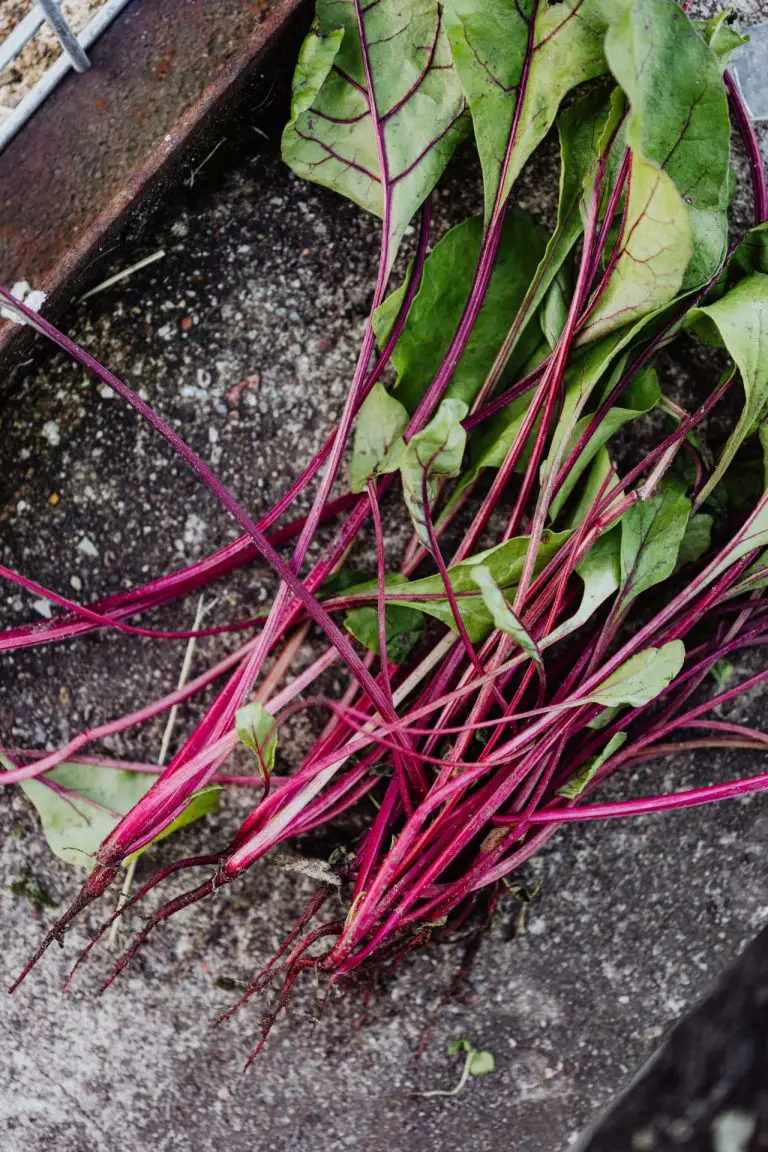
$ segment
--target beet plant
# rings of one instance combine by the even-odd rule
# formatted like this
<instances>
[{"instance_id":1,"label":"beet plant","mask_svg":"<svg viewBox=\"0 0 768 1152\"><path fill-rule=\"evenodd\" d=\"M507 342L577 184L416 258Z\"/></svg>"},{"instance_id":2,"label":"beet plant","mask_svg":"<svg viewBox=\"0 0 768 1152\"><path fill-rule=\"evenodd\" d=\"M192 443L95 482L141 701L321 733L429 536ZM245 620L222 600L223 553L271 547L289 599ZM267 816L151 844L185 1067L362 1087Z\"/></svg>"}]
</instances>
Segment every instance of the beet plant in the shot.
<instances>
[{"instance_id":1,"label":"beet plant","mask_svg":"<svg viewBox=\"0 0 768 1152\"><path fill-rule=\"evenodd\" d=\"M7 568L1 574L63 608L53 619L0 634L2 650L59 641L104 628L172 638L241 630L253 633L224 659L164 698L79 736L53 754L8 752L3 783L23 785L44 816L53 802L107 808L107 826L84 887L13 985L14 990L71 920L115 883L127 861L170 830L210 809L220 788L242 782L258 788L258 800L230 843L165 867L129 897L133 907L176 871L200 868L200 882L154 911L106 983L124 968L155 926L237 878L273 849L358 809L365 820L333 867L347 906L343 919L319 921L333 888L325 880L278 954L253 978L240 1002L277 980L281 988L259 1044L305 967L343 983L491 910L520 867L565 824L703 804L765 789L768 774L664 795L593 802L592 794L609 775L625 780L640 762L702 748L765 748L768 736L722 717L719 707L767 679L768 670L725 686L723 662L768 640L768 494L747 484L768 445L768 192L752 124L726 67L741 39L726 14L697 23L673 0L317 0L317 16L299 54L282 156L298 175L331 188L380 220L381 243L370 311L338 424L283 498L255 520L168 423L86 351L4 290L1 301L131 406L183 458L243 529L242 538L193 565L84 607ZM129 622L255 561L275 573L274 597L264 618L169 632ZM82 753L84 746L162 713L222 679L216 698L162 770ZM681 338L724 350L731 365L688 410L666 391L657 369L660 353ZM516 178L551 130L560 137L558 220L552 233L514 204ZM478 214L434 238L430 198L450 162L463 163L475 148L484 186ZM312 748L284 777L273 772L281 724L305 707L324 711L329 721ZM731 119L747 153L756 225L746 236L729 235ZM396 570L387 569L382 509L408 516L413 531ZM365 534L376 557L375 570L360 575L345 565L350 546ZM724 445L707 445L709 416L740 408ZM240 743L254 754L253 778L227 776L226 760ZM316 682L333 665L349 679L342 698L330 698ZM310 632L318 643L313 664L292 676L297 649ZM627 426L644 432L617 456L615 437ZM314 492L307 515L286 520L299 494ZM407 273L399 285L395 271L409 231ZM121 806L106 803L117 779L127 791ZM318 529L336 521L330 541Z\"/></svg>"}]
</instances>

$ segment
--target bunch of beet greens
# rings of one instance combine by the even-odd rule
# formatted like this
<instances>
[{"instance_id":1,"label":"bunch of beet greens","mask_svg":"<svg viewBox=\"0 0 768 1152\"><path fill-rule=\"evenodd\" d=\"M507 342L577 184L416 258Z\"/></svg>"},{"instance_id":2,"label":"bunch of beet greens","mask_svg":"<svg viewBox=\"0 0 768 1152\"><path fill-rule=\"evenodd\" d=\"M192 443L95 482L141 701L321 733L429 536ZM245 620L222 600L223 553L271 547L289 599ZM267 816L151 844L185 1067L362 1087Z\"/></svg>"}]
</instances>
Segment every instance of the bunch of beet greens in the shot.
<instances>
[{"instance_id":1,"label":"bunch of beet greens","mask_svg":"<svg viewBox=\"0 0 768 1152\"><path fill-rule=\"evenodd\" d=\"M494 903L503 883L567 821L604 818L702 803L764 789L768 776L645 799L583 804L602 779L654 757L699 747L766 747L767 735L710 717L714 708L768 677L768 670L713 697L706 689L730 654L768 640L768 492L751 496L746 477L768 434L768 196L754 131L725 67L740 39L725 15L697 23L673 0L318 0L316 20L300 52L282 155L298 174L334 189L382 219L381 252L371 311L340 420L324 446L280 502L256 522L180 437L130 389L50 324L2 292L2 301L115 391L169 442L242 526L244 536L198 563L84 608L5 568L1 574L66 609L52 619L0 635L6 651L111 627L139 635L185 636L126 623L257 559L272 568L277 586L268 616L247 623L254 637L176 692L75 739L54 754L5 756L5 783L23 782L39 807L75 787L76 771L133 772L138 802L110 824L86 884L18 981L76 914L114 885L123 865L160 835L197 814L238 742L254 751L262 796L229 846L165 867L130 898L133 905L173 872L203 867L202 883L156 910L111 977L121 970L155 925L235 879L276 845L317 828L369 797L369 824L337 866L349 894L346 919L313 924L330 891L324 884L281 951L250 984L246 997L280 976L280 1006L301 969L312 966L334 980L392 959ZM81 755L82 746L162 713L223 677L215 702L149 788L140 766ZM733 366L690 413L662 392L653 360L682 333L726 350ZM430 245L430 196L460 142L474 140L484 177L484 210ZM519 171L555 124L562 161L557 225L552 235L510 203ZM306 707L327 709L328 723L308 756L286 777L272 777L279 724ZM757 227L729 244L728 211L732 193L729 102L750 166ZM623 426L655 410L658 442L620 474L609 443ZM398 571L385 571L381 505L403 500L414 530ZM724 447L713 457L702 438L707 419L730 392L744 404ZM367 579L344 569L345 556L364 529L375 543L378 567ZM400 243L416 217L419 239L404 283L387 293ZM330 699L312 686L330 665L345 666L350 684L342 699ZM327 643L310 668L290 676L296 652L311 629ZM321 524L334 518L338 529L313 567L304 563ZM283 522L295 499L317 479L310 512L298 521ZM348 494L330 498L346 467ZM200 635L243 627L232 624L194 630Z\"/></svg>"}]
</instances>

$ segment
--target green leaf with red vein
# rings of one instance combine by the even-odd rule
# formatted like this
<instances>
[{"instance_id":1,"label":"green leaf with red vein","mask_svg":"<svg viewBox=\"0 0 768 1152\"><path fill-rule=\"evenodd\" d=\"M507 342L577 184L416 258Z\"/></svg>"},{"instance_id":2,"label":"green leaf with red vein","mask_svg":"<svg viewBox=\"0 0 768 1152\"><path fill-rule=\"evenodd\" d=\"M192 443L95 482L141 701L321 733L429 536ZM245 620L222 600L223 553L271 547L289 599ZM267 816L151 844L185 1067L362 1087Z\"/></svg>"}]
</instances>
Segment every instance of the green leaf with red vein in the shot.
<instances>
[{"instance_id":1,"label":"green leaf with red vein","mask_svg":"<svg viewBox=\"0 0 768 1152\"><path fill-rule=\"evenodd\" d=\"M675 570L689 519L691 504L685 495L674 486L662 489L646 502L639 501L626 511L621 521L621 587L619 600L624 607L646 590L666 580Z\"/></svg>"},{"instance_id":2,"label":"green leaf with red vein","mask_svg":"<svg viewBox=\"0 0 768 1152\"><path fill-rule=\"evenodd\" d=\"M468 129L463 96L455 74L437 0L381 0L363 5L357 0L318 0L316 20L302 48L294 79L292 117L283 134L282 149L284 160L301 176L331 188L385 220L387 271L402 237L415 212L437 182L458 143Z\"/></svg>"},{"instance_id":3,"label":"green leaf with red vein","mask_svg":"<svg viewBox=\"0 0 768 1152\"><path fill-rule=\"evenodd\" d=\"M607 71L603 45L608 23L622 12L625 0L568 0L552 6L544 0L445 0L445 22L459 79L470 107L483 172L486 222L506 203L512 185L529 157L550 129L564 96L578 85Z\"/></svg>"},{"instance_id":4,"label":"green leaf with red vein","mask_svg":"<svg viewBox=\"0 0 768 1152\"><path fill-rule=\"evenodd\" d=\"M618 242L616 256L595 306L581 331L580 342L591 341L653 312L673 300L680 291L693 250L691 225L686 207L672 179L656 165L635 152L632 159L627 213Z\"/></svg>"},{"instance_id":5,"label":"green leaf with red vein","mask_svg":"<svg viewBox=\"0 0 768 1152\"><path fill-rule=\"evenodd\" d=\"M682 285L685 290L703 284L715 273L725 257L727 246L727 214L729 198L729 152L730 128L726 95L719 61L703 37L675 0L632 0L620 18L611 25L605 40L605 51L611 70L629 98L631 111L626 130L627 145L667 172L687 205L692 226L693 254Z\"/></svg>"}]
</instances>

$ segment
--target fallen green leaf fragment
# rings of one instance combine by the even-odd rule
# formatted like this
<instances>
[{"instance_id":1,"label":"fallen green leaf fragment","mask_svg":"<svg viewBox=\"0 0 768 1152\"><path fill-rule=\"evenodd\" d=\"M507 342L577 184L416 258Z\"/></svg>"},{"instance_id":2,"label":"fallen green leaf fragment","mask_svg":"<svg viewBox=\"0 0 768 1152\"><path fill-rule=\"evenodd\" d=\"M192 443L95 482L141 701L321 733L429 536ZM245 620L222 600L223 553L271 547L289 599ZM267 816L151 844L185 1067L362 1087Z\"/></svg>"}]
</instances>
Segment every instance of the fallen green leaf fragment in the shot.
<instances>
[{"instance_id":1,"label":"fallen green leaf fragment","mask_svg":"<svg viewBox=\"0 0 768 1152\"><path fill-rule=\"evenodd\" d=\"M37 811L46 841L54 854L72 866L93 869L98 848L120 821L149 790L154 782L154 776L80 762L64 762L40 778L23 781L20 786ZM213 785L194 794L182 812L150 842L133 855L139 856L150 846L181 828L209 814L218 807L220 787Z\"/></svg>"},{"instance_id":2,"label":"fallen green leaf fragment","mask_svg":"<svg viewBox=\"0 0 768 1152\"><path fill-rule=\"evenodd\" d=\"M477 1050L468 1038L461 1038L449 1043L447 1051L450 1056L465 1052L465 1059L460 1078L457 1084L451 1089L438 1089L426 1091L415 1092L411 1095L429 1098L434 1097L445 1097L456 1096L462 1091L470 1077L481 1077L492 1073L495 1069L495 1057L489 1050Z\"/></svg>"},{"instance_id":3,"label":"fallen green leaf fragment","mask_svg":"<svg viewBox=\"0 0 768 1152\"><path fill-rule=\"evenodd\" d=\"M732 663L725 659L720 659L712 666L711 673L719 689L723 690L733 678L735 674L735 669Z\"/></svg>"},{"instance_id":4,"label":"fallen green leaf fragment","mask_svg":"<svg viewBox=\"0 0 768 1152\"><path fill-rule=\"evenodd\" d=\"M144 795L153 784L153 777L99 766L77 763L62 763L45 775L44 779L24 781L20 786L37 810L45 837L53 853L68 864L92 870L98 848L119 822Z\"/></svg>"}]
</instances>

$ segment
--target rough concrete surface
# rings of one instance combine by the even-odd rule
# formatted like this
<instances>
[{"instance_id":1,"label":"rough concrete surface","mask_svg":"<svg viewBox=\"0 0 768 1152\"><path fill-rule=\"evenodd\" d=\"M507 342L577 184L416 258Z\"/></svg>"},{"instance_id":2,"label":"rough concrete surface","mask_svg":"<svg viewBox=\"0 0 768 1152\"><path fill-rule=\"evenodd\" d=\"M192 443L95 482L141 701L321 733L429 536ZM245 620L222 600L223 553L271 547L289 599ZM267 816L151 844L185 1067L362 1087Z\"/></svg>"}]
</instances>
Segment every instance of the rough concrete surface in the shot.
<instances>
[{"instance_id":1,"label":"rough concrete surface","mask_svg":"<svg viewBox=\"0 0 768 1152\"><path fill-rule=\"evenodd\" d=\"M461 942L412 956L382 988L353 990L315 1019L323 990L306 979L257 1063L243 1079L242 1062L258 1032L260 1005L251 1004L227 1026L210 1027L242 984L274 949L312 892L311 884L268 861L208 904L185 912L155 936L119 982L101 999L95 994L110 960L105 950L93 959L66 1000L58 994L64 974L100 918L94 910L44 961L14 998L1 1000L0 1121L2 1152L63 1152L261 1150L390 1152L416 1144L424 1152L460 1147L556 1152L629 1080L665 1031L766 921L768 802L761 797L678 814L565 830L529 869L543 883L524 936L511 940L502 922L483 940L463 998L444 999L465 953ZM302 185L281 166L276 151L278 108L259 110L270 139L250 130L230 142L146 231L114 253L115 271L162 247L166 257L129 281L72 309L64 325L178 426L248 507L264 508L278 496L318 445L340 406L371 290L378 236L371 220L321 189ZM148 430L64 359L43 350L2 385L0 456L0 559L63 592L89 599L199 556L235 534L224 513ZM16 747L53 747L77 731L168 691L177 681L184 643L100 635L69 645L1 657L0 739ZM10 893L11 881L28 871L61 906L71 899L81 877L50 855L27 800L15 789L0 806L0 922L3 927L3 979L16 973L54 914ZM748 758L736 754L650 766L620 788L679 787L751 771ZM174 855L225 842L248 807L244 795L228 797L218 815L161 846L140 864L140 878ZM451 1099L413 1094L456 1084L461 1063L445 1049L461 1035L495 1054L496 1070ZM480 206L475 166L463 153L438 201L438 229ZM267 574L254 567L228 583L214 617L249 616L272 592ZM520 188L519 203L550 222L555 188L551 147ZM155 757L163 730L160 721L108 746L113 752ZM0 611L5 626L34 616L33 597L5 590ZM704 360L683 352L669 378L711 380ZM189 601L157 615L157 626L188 627L196 605ZM759 724L764 705L758 692L729 712ZM230 642L202 642L197 668ZM768 10L743 0L737 10L754 19ZM186 732L197 711L189 707L178 721ZM226 393L248 378L235 406ZM305 848L328 856L328 839Z\"/></svg>"},{"instance_id":2,"label":"rough concrete surface","mask_svg":"<svg viewBox=\"0 0 768 1152\"><path fill-rule=\"evenodd\" d=\"M729 969L712 993L674 1029L659 1052L594 1132L587 1133L577 1152L674 1152L682 1146L689 1152L763 1152L768 1146L768 931L764 929Z\"/></svg>"}]
</instances>

